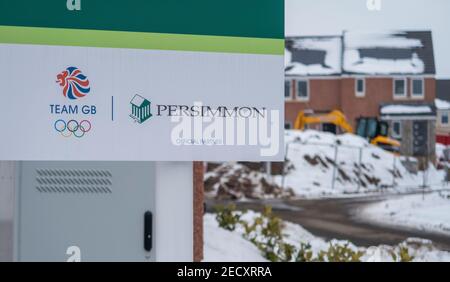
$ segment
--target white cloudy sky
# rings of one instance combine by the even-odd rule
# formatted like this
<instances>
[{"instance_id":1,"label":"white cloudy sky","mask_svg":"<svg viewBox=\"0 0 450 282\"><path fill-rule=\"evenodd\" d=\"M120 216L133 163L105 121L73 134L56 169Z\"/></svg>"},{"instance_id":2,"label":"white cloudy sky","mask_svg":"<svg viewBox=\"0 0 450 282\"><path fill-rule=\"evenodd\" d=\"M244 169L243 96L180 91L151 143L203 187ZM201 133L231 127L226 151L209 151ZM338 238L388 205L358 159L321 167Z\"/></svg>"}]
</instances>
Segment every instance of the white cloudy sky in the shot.
<instances>
[{"instance_id":1,"label":"white cloudy sky","mask_svg":"<svg viewBox=\"0 0 450 282\"><path fill-rule=\"evenodd\" d=\"M418 30L432 30L433 36L438 78L450 78L450 0L382 0L381 12L368 11L366 4L367 0L285 0L286 21L285 32L287 36L298 35L328 35L339 34L344 30L390 30L395 29Z\"/></svg>"}]
</instances>

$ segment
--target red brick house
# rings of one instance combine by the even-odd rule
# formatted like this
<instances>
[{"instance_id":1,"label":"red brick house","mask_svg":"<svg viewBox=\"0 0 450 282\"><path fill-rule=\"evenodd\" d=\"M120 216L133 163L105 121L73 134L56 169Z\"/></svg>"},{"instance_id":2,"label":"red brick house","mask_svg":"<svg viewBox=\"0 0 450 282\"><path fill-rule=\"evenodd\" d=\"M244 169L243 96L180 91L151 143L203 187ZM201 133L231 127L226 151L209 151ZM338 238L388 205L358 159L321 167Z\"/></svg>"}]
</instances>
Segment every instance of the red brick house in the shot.
<instances>
[{"instance_id":1,"label":"red brick house","mask_svg":"<svg viewBox=\"0 0 450 282\"><path fill-rule=\"evenodd\" d=\"M319 113L340 110L345 114L350 124L355 127L357 117L375 117L390 120L392 137L399 139L409 138L402 129L405 120L427 120L430 128L434 126L436 115L433 106L436 95L435 67L432 36L430 31L401 31L397 32L345 32L340 36L321 36L287 37L285 45L285 116L286 128L292 127L299 111ZM409 107L424 105L430 105L430 114L416 116L415 110L387 115L383 115L381 109L385 105L405 105ZM409 154L410 149L405 148L404 153ZM426 139L435 139L430 135ZM403 106L402 110L408 109Z\"/></svg>"},{"instance_id":2,"label":"red brick house","mask_svg":"<svg viewBox=\"0 0 450 282\"><path fill-rule=\"evenodd\" d=\"M310 110L317 112L324 112L342 108L341 104L342 52L342 36L321 36L319 37L290 37L286 38L285 71L285 121L287 129L292 127L299 111Z\"/></svg>"}]
</instances>

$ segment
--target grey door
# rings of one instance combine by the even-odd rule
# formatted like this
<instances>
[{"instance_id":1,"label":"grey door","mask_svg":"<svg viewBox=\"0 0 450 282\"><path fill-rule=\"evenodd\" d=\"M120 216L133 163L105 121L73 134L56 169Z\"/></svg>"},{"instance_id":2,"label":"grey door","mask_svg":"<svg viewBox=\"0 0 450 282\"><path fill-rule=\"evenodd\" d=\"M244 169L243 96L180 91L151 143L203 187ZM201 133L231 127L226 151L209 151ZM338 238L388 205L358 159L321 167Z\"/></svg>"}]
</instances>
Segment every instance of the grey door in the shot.
<instances>
[{"instance_id":1,"label":"grey door","mask_svg":"<svg viewBox=\"0 0 450 282\"><path fill-rule=\"evenodd\" d=\"M429 152L428 151L428 121L424 120L426 121L413 121L413 155L419 157L427 156Z\"/></svg>"},{"instance_id":2,"label":"grey door","mask_svg":"<svg viewBox=\"0 0 450 282\"><path fill-rule=\"evenodd\" d=\"M19 167L19 193L17 231L18 239L16 246L17 259L23 261L66 261L77 256L79 251L81 261L145 261L154 260L154 250L148 252L144 247L144 214L148 211L152 212L154 207L155 171L154 164L149 162L20 162Z\"/></svg>"}]
</instances>

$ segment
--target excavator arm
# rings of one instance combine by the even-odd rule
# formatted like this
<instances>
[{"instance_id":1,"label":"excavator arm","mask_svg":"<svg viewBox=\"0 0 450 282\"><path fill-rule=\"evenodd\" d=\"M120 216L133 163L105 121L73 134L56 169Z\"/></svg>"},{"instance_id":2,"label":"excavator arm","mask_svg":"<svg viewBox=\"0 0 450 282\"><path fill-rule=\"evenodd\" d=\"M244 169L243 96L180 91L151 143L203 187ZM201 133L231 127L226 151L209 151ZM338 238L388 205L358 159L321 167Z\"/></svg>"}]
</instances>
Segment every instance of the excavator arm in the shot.
<instances>
[{"instance_id":1,"label":"excavator arm","mask_svg":"<svg viewBox=\"0 0 450 282\"><path fill-rule=\"evenodd\" d=\"M348 123L345 116L340 110L335 110L327 114L321 114L307 115L302 111L299 112L295 120L294 129L301 130L305 129L306 125L311 124L317 124L326 123L333 124L341 128L345 132L350 133L354 133L352 126ZM366 138L370 141L371 144L378 146L386 150L391 151L395 153L399 151L401 144L396 140L389 138L386 133L381 135L380 132L376 132L373 136L367 136L367 134L361 134L361 137ZM377 127L381 123L377 120L374 121L377 122ZM364 118L359 118L358 124ZM367 129L362 130L365 132Z\"/></svg>"},{"instance_id":2,"label":"excavator arm","mask_svg":"<svg viewBox=\"0 0 450 282\"><path fill-rule=\"evenodd\" d=\"M299 112L294 125L294 129L300 130L304 130L307 124L313 124L328 123L333 124L341 128L346 132L351 133L353 132L353 128L347 121L344 114L337 110L336 110L326 114L321 114L309 116L306 116L303 111Z\"/></svg>"}]
</instances>

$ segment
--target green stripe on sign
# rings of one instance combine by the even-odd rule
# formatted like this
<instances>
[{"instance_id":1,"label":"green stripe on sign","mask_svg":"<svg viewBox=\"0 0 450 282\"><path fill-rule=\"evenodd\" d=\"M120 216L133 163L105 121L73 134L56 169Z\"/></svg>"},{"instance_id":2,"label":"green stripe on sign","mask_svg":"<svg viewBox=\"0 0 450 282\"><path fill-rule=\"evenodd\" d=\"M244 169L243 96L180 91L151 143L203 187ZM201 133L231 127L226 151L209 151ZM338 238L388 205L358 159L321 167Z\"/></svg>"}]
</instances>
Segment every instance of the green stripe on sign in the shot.
<instances>
[{"instance_id":1,"label":"green stripe on sign","mask_svg":"<svg viewBox=\"0 0 450 282\"><path fill-rule=\"evenodd\" d=\"M0 25L57 28L141 32L202 35L284 39L284 0L79 0L81 10L71 10L67 8L67 2L71 3L75 1L59 0L0 0Z\"/></svg>"},{"instance_id":2,"label":"green stripe on sign","mask_svg":"<svg viewBox=\"0 0 450 282\"><path fill-rule=\"evenodd\" d=\"M284 39L257 38L235 37L176 34L155 33L112 31L73 29L47 28L0 26L0 43L9 44L23 44L46 45L90 47L119 48L158 50L195 51L206 52L235 53L284 55Z\"/></svg>"}]
</instances>

